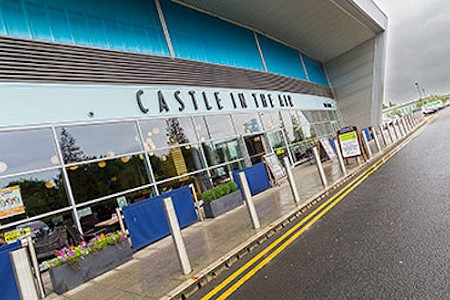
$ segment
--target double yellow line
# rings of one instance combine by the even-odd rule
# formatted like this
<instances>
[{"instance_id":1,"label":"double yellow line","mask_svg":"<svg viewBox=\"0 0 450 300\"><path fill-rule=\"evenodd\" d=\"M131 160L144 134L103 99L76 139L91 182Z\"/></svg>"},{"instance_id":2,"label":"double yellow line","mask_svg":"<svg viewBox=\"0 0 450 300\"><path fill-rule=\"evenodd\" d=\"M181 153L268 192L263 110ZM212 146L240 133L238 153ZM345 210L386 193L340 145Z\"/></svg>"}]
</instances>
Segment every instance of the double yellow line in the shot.
<instances>
[{"instance_id":1,"label":"double yellow line","mask_svg":"<svg viewBox=\"0 0 450 300\"><path fill-rule=\"evenodd\" d=\"M221 294L216 299L226 299L235 291L287 247L308 229L318 220L336 205L367 178L388 161L394 155L404 147L407 142L405 141L382 158L354 179L348 184L329 199L318 207L285 233L257 255L232 274L201 299L206 300L214 297L237 278L249 269L249 271ZM275 250L257 264L256 263L275 248ZM280 246L276 248L279 244Z\"/></svg>"}]
</instances>

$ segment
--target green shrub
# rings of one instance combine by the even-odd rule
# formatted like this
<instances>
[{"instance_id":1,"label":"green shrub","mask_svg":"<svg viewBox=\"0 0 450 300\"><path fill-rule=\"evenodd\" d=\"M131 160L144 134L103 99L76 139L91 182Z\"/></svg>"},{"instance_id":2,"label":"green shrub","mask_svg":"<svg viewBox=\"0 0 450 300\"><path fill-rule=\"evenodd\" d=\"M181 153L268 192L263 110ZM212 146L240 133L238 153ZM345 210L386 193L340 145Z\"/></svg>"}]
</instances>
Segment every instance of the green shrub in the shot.
<instances>
[{"instance_id":1,"label":"green shrub","mask_svg":"<svg viewBox=\"0 0 450 300\"><path fill-rule=\"evenodd\" d=\"M231 181L229 182L221 185L208 190L202 193L202 199L206 202L210 202L233 192L237 190L237 185L235 182Z\"/></svg>"}]
</instances>

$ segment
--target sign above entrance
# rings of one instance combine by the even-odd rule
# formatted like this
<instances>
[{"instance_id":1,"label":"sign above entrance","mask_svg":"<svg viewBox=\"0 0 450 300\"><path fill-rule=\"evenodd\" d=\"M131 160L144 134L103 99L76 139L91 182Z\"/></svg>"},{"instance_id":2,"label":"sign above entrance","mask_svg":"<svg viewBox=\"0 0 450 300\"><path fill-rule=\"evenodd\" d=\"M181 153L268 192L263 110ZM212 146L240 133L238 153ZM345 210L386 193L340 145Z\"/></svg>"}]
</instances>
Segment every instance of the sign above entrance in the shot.
<instances>
[{"instance_id":1,"label":"sign above entrance","mask_svg":"<svg viewBox=\"0 0 450 300\"><path fill-rule=\"evenodd\" d=\"M180 113L187 112L191 113L200 112L242 111L249 110L284 109L294 108L301 109L302 103L296 99L296 94L288 93L256 91L208 90L200 89L150 90L140 89L136 91L136 98L137 104L141 112L145 114L155 114ZM330 108L334 109L334 104L325 101L319 109Z\"/></svg>"},{"instance_id":2,"label":"sign above entrance","mask_svg":"<svg viewBox=\"0 0 450 300\"><path fill-rule=\"evenodd\" d=\"M0 83L0 93L2 97L2 110L0 110L0 127L8 126L56 123L60 124L76 122L111 120L165 116L196 115L204 115L212 113L243 113L253 111L270 111L282 109L309 110L336 110L336 101L330 98L312 95L295 93L260 90L229 89L191 86L170 86L105 85L46 84L28 83Z\"/></svg>"}]
</instances>

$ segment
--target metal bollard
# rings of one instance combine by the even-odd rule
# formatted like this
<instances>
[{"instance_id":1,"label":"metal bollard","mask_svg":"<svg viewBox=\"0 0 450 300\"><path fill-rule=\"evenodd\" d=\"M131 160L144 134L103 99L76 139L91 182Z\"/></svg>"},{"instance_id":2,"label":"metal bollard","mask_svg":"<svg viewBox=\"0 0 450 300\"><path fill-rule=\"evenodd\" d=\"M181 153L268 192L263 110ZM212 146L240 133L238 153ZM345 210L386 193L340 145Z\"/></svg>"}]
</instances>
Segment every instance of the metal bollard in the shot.
<instances>
[{"instance_id":1,"label":"metal bollard","mask_svg":"<svg viewBox=\"0 0 450 300\"><path fill-rule=\"evenodd\" d=\"M382 150L381 145L379 141L377 133L374 127L371 127L371 130L373 134L375 142L377 148L377 152L381 152Z\"/></svg>"},{"instance_id":2,"label":"metal bollard","mask_svg":"<svg viewBox=\"0 0 450 300\"><path fill-rule=\"evenodd\" d=\"M35 271L35 275L39 291L41 298L45 298L45 292L43 283L37 257L36 252L32 238L30 236L26 238L26 240L30 255L32 264Z\"/></svg>"},{"instance_id":3,"label":"metal bollard","mask_svg":"<svg viewBox=\"0 0 450 300\"><path fill-rule=\"evenodd\" d=\"M24 247L15 251L10 252L10 258L14 273L18 290L20 295L20 299L27 300L35 300L39 299L38 292L35 283L31 266L28 256L27 250Z\"/></svg>"},{"instance_id":4,"label":"metal bollard","mask_svg":"<svg viewBox=\"0 0 450 300\"><path fill-rule=\"evenodd\" d=\"M335 147L337 154L338 159L341 170L344 176L347 176L347 172L344 161L340 147L338 144L338 142L336 142L335 145L336 145Z\"/></svg>"},{"instance_id":5,"label":"metal bollard","mask_svg":"<svg viewBox=\"0 0 450 300\"><path fill-rule=\"evenodd\" d=\"M387 131L392 145L394 142L394 137L390 129L390 125L388 123L387 127ZM395 134L395 129L394 132Z\"/></svg>"},{"instance_id":6,"label":"metal bollard","mask_svg":"<svg viewBox=\"0 0 450 300\"><path fill-rule=\"evenodd\" d=\"M318 151L317 147L313 147L313 151L317 166L321 180L324 186L326 186L328 185L324 170L322 165L320 157Z\"/></svg>"},{"instance_id":7,"label":"metal bollard","mask_svg":"<svg viewBox=\"0 0 450 300\"><path fill-rule=\"evenodd\" d=\"M406 121L406 118L402 118L401 120L406 134L409 133L410 130Z\"/></svg>"},{"instance_id":8,"label":"metal bollard","mask_svg":"<svg viewBox=\"0 0 450 300\"><path fill-rule=\"evenodd\" d=\"M120 208L116 208L116 214L118 218L119 224L122 231L125 232L126 230L125 225L123 220L122 209Z\"/></svg>"},{"instance_id":9,"label":"metal bollard","mask_svg":"<svg viewBox=\"0 0 450 300\"><path fill-rule=\"evenodd\" d=\"M397 141L400 137L398 132L397 131L395 122L392 123L392 127L395 137L395 141Z\"/></svg>"},{"instance_id":10,"label":"metal bollard","mask_svg":"<svg viewBox=\"0 0 450 300\"><path fill-rule=\"evenodd\" d=\"M364 132L360 132L362 133L364 143L367 150L369 160L373 155L366 135Z\"/></svg>"},{"instance_id":11,"label":"metal bollard","mask_svg":"<svg viewBox=\"0 0 450 300\"><path fill-rule=\"evenodd\" d=\"M193 184L188 185L190 186L194 201L195 207L196 207L199 219L201 222L205 219L201 208L198 200L195 188Z\"/></svg>"},{"instance_id":12,"label":"metal bollard","mask_svg":"<svg viewBox=\"0 0 450 300\"><path fill-rule=\"evenodd\" d=\"M252 197L248 183L246 176L244 172L241 172L238 174L242 190L244 194L244 198L247 205L247 207L253 226L254 229L258 229L260 228L260 224L258 216L253 202Z\"/></svg>"},{"instance_id":13,"label":"metal bollard","mask_svg":"<svg viewBox=\"0 0 450 300\"><path fill-rule=\"evenodd\" d=\"M169 225L171 233L172 238L175 245L179 260L181 265L182 271L184 275L191 273L192 269L182 236L181 235L181 231L173 204L172 198L168 197L163 199L164 208Z\"/></svg>"},{"instance_id":14,"label":"metal bollard","mask_svg":"<svg viewBox=\"0 0 450 300\"><path fill-rule=\"evenodd\" d=\"M387 147L388 146L387 142L383 128L382 124L381 126L380 124L378 127L379 130L383 141L384 147Z\"/></svg>"},{"instance_id":15,"label":"metal bollard","mask_svg":"<svg viewBox=\"0 0 450 300\"><path fill-rule=\"evenodd\" d=\"M292 173L292 167L290 163L289 159L286 155L283 159L287 173L287 175L290 185L294 200L296 204L299 204L300 200L300 198L293 174Z\"/></svg>"}]
</instances>

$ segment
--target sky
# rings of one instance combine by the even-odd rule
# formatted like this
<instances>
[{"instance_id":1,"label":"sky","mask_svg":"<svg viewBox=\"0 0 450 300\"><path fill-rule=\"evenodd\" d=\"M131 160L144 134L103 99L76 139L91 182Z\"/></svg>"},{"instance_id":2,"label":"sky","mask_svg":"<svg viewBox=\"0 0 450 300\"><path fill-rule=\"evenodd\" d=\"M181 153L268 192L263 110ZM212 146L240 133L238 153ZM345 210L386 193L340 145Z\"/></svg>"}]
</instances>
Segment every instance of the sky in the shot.
<instances>
[{"instance_id":1,"label":"sky","mask_svg":"<svg viewBox=\"0 0 450 300\"><path fill-rule=\"evenodd\" d=\"M378 5L388 16L387 59L385 83L385 102L393 102L400 103L419 98L419 93L414 83L418 82L421 90L425 89L426 95L446 94L450 92L450 0L374 0Z\"/></svg>"}]
</instances>

